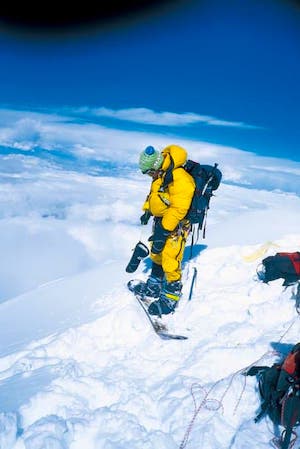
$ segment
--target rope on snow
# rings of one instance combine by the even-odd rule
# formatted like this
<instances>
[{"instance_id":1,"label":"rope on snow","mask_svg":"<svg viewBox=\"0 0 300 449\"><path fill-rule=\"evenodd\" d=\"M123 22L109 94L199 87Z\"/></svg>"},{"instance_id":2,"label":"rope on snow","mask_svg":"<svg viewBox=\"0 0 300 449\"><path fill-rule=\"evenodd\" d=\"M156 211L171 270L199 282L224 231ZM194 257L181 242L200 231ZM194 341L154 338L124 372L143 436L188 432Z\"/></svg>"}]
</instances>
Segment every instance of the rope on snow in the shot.
<instances>
[{"instance_id":1,"label":"rope on snow","mask_svg":"<svg viewBox=\"0 0 300 449\"><path fill-rule=\"evenodd\" d=\"M194 406L194 410L193 415L187 428L183 438L180 444L179 449L184 449L188 443L189 437L195 422L196 418L203 407L208 410L212 410L216 411L220 409L224 410L223 403L224 398L227 393L232 385L233 381L238 374L243 374L247 372L251 367L256 365L260 362L265 358L270 356L279 355L279 351L268 351L264 354L257 360L250 365L237 371L231 375L228 384L223 393L220 400L216 399L209 399L209 395L218 384L224 381L229 378L223 378L214 383L207 392L204 387L196 383L192 384L190 391L193 399ZM198 407L197 405L194 392L196 387L203 391L205 393L203 398ZM244 376L243 387L240 395L234 408L233 414L235 414L240 403L246 387L246 376ZM280 337L279 341L280 343L290 330L294 324L299 318L299 316L296 316L286 330ZM218 405L217 408L212 408L208 405L213 403L214 402ZM295 443L296 439L295 437L291 443L290 449L292 449ZM279 439L273 438L274 442ZM279 443L283 437L282 434Z\"/></svg>"}]
</instances>

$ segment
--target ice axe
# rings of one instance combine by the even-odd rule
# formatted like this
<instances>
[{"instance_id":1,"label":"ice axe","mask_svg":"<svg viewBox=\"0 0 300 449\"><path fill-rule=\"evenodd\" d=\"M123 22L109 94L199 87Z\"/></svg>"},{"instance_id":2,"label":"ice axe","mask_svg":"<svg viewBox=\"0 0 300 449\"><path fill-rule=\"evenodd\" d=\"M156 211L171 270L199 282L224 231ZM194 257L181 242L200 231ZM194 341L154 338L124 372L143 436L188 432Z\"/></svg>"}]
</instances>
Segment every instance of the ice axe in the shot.
<instances>
[{"instance_id":1,"label":"ice axe","mask_svg":"<svg viewBox=\"0 0 300 449\"><path fill-rule=\"evenodd\" d=\"M193 289L196 279L197 275L197 271L196 267L193 267L193 271L194 270L191 284L190 289L188 300L190 301L192 299Z\"/></svg>"}]
</instances>

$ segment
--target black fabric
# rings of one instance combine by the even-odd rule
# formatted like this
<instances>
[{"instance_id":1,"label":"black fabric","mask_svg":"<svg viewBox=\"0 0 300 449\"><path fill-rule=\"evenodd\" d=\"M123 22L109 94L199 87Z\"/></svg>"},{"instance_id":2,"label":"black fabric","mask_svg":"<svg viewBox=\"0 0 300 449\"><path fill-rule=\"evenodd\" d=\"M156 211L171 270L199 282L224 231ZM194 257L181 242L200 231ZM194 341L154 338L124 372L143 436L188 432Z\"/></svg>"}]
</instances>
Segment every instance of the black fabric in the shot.
<instances>
[{"instance_id":1,"label":"black fabric","mask_svg":"<svg viewBox=\"0 0 300 449\"><path fill-rule=\"evenodd\" d=\"M162 266L157 264L154 262L152 262L151 276L155 278L163 279L164 277L164 272Z\"/></svg>"},{"instance_id":2,"label":"black fabric","mask_svg":"<svg viewBox=\"0 0 300 449\"><path fill-rule=\"evenodd\" d=\"M261 366L251 367L246 374L251 376L256 375L258 380L259 391L261 400L261 409L255 420L257 423L266 413L270 418L274 424L283 426L287 429L291 429L300 423L300 379L299 375L300 371L300 344L297 342L282 363L277 363L270 367Z\"/></svg>"},{"instance_id":3,"label":"black fabric","mask_svg":"<svg viewBox=\"0 0 300 449\"><path fill-rule=\"evenodd\" d=\"M263 278L263 282L265 283L282 278L284 280L283 285L288 285L294 283L300 279L300 275L296 272L295 267L293 263L291 258L285 253L278 253L273 256L270 256L262 260L265 272Z\"/></svg>"},{"instance_id":4,"label":"black fabric","mask_svg":"<svg viewBox=\"0 0 300 449\"><path fill-rule=\"evenodd\" d=\"M300 396L296 394L292 395L288 395L282 405L283 410L282 411L282 425L285 426L292 425L292 427L299 425L300 419Z\"/></svg>"},{"instance_id":5,"label":"black fabric","mask_svg":"<svg viewBox=\"0 0 300 449\"><path fill-rule=\"evenodd\" d=\"M149 250L146 245L139 241L136 245L130 260L126 268L126 272L131 273L135 272L139 265L142 259L143 259L149 255Z\"/></svg>"},{"instance_id":6,"label":"black fabric","mask_svg":"<svg viewBox=\"0 0 300 449\"><path fill-rule=\"evenodd\" d=\"M259 372L258 376L259 384L259 390L261 397L261 413L256 417L255 422L258 422L261 417L266 413L267 413L275 425L280 423L280 406L279 401L282 397L282 393L276 390L277 383L280 375L280 366L275 364L271 367L269 367L264 370Z\"/></svg>"},{"instance_id":7,"label":"black fabric","mask_svg":"<svg viewBox=\"0 0 300 449\"><path fill-rule=\"evenodd\" d=\"M300 281L297 286L297 289L295 297L296 303L296 308L299 309L300 307Z\"/></svg>"},{"instance_id":8,"label":"black fabric","mask_svg":"<svg viewBox=\"0 0 300 449\"><path fill-rule=\"evenodd\" d=\"M283 398L281 404L282 411L281 412L281 424L285 429L282 435L281 449L289 449L292 434L297 435L293 432L293 428L299 425L300 421L300 402L299 389L297 393L292 389L290 394L287 393Z\"/></svg>"},{"instance_id":9,"label":"black fabric","mask_svg":"<svg viewBox=\"0 0 300 449\"><path fill-rule=\"evenodd\" d=\"M158 282L160 281L155 280L151 277L149 277L146 282L141 281L138 283L136 283L132 289L132 290L136 296L137 295L141 300L145 300L147 298L157 298L160 296L161 288L161 283Z\"/></svg>"},{"instance_id":10,"label":"black fabric","mask_svg":"<svg viewBox=\"0 0 300 449\"><path fill-rule=\"evenodd\" d=\"M185 169L194 179L196 185L195 190L189 210L186 217L192 224L199 224L201 230L202 228L209 205L210 199L213 194L212 192L219 187L222 177L221 171L217 167L217 163L213 166L209 165L201 165L198 163L191 160L188 160L185 165Z\"/></svg>"},{"instance_id":11,"label":"black fabric","mask_svg":"<svg viewBox=\"0 0 300 449\"><path fill-rule=\"evenodd\" d=\"M140 217L140 221L142 225L147 225L148 222L152 214L151 215L150 211L145 211L145 213Z\"/></svg>"},{"instance_id":12,"label":"black fabric","mask_svg":"<svg viewBox=\"0 0 300 449\"><path fill-rule=\"evenodd\" d=\"M152 243L151 252L154 254L159 254L163 249L165 245L167 239L171 232L167 230L162 226L161 219L156 219L154 225L154 231L152 236L150 236L148 240L154 242Z\"/></svg>"},{"instance_id":13,"label":"black fabric","mask_svg":"<svg viewBox=\"0 0 300 449\"><path fill-rule=\"evenodd\" d=\"M255 376L261 372L264 371L270 367L267 366L252 366L246 373L245 375L250 376Z\"/></svg>"},{"instance_id":14,"label":"black fabric","mask_svg":"<svg viewBox=\"0 0 300 449\"><path fill-rule=\"evenodd\" d=\"M166 315L174 312L176 307L177 307L178 301L174 301L170 300L167 301L163 298L159 298L159 300L155 301L153 301L150 305L148 309L149 314L151 315L155 315L161 317L162 315Z\"/></svg>"},{"instance_id":15,"label":"black fabric","mask_svg":"<svg viewBox=\"0 0 300 449\"><path fill-rule=\"evenodd\" d=\"M217 167L218 164L213 165L203 165L197 162L188 159L184 167L186 171L192 175L194 179L199 176L201 178L202 190L209 179L209 183L212 191L217 190L220 184L222 177L222 173ZM199 187L201 190L200 182Z\"/></svg>"}]
</instances>

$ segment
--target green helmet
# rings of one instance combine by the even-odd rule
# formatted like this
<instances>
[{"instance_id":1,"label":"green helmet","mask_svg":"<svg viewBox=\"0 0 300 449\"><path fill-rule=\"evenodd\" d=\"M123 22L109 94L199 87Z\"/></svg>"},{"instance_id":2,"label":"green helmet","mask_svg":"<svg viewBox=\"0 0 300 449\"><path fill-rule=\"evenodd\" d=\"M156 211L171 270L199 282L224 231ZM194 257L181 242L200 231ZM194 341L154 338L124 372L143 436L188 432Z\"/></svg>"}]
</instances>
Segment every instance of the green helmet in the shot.
<instances>
[{"instance_id":1,"label":"green helmet","mask_svg":"<svg viewBox=\"0 0 300 449\"><path fill-rule=\"evenodd\" d=\"M162 155L159 151L155 150L153 146L147 146L143 152L141 154L139 160L139 165L140 169L144 174L149 170L158 170L161 168L163 160L163 156Z\"/></svg>"}]
</instances>

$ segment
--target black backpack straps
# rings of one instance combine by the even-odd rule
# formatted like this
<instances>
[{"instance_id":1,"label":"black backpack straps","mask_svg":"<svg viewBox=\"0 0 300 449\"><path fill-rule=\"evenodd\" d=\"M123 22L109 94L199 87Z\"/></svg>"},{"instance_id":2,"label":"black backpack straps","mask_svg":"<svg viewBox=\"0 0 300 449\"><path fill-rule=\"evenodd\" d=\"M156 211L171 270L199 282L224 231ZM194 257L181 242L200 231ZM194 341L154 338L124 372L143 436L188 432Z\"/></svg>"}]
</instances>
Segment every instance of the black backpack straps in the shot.
<instances>
[{"instance_id":1,"label":"black backpack straps","mask_svg":"<svg viewBox=\"0 0 300 449\"><path fill-rule=\"evenodd\" d=\"M203 239L205 239L206 233L206 229L207 215L209 207L210 197L213 196L212 189L208 190L211 186L210 185L214 178L214 174L217 168L218 164L216 163L215 163L213 168L205 185L202 192L202 195L207 195L208 197L207 205L204 211L204 217L202 225L199 224L198 229L198 236L199 234L199 227L202 231L203 229L202 235Z\"/></svg>"},{"instance_id":2,"label":"black backpack straps","mask_svg":"<svg viewBox=\"0 0 300 449\"><path fill-rule=\"evenodd\" d=\"M201 228L199 223L196 231L195 227L196 229L196 224L191 224L191 238L190 253L189 260L193 259L192 258L193 252L193 248L194 244L198 241L199 237L199 231ZM196 239L195 236L195 231L196 233ZM203 238L205 238L204 235Z\"/></svg>"},{"instance_id":3,"label":"black backpack straps","mask_svg":"<svg viewBox=\"0 0 300 449\"><path fill-rule=\"evenodd\" d=\"M192 224L191 235L192 235L191 239L190 254L189 258L191 261L193 252L194 240L194 234L195 230L193 225Z\"/></svg>"},{"instance_id":4,"label":"black backpack straps","mask_svg":"<svg viewBox=\"0 0 300 449\"><path fill-rule=\"evenodd\" d=\"M282 366L282 371L286 384L285 389L285 393L280 401L281 407L281 424L284 428L281 437L282 440L281 445L281 449L288 449L291 443L290 442L291 438L294 433L293 428L300 423L300 381L298 377L299 369L299 358L300 342L294 345L292 349L285 359ZM283 390L284 382L280 385L278 380L278 389Z\"/></svg>"},{"instance_id":5,"label":"black backpack straps","mask_svg":"<svg viewBox=\"0 0 300 449\"><path fill-rule=\"evenodd\" d=\"M175 165L172 157L169 154L170 160L170 165L166 171L164 177L162 185L160 189L161 191L165 191L165 190L169 184L173 181L173 173L174 165Z\"/></svg>"},{"instance_id":6,"label":"black backpack straps","mask_svg":"<svg viewBox=\"0 0 300 449\"><path fill-rule=\"evenodd\" d=\"M298 313L299 315L300 313L300 281L298 281L296 290L295 295L295 306Z\"/></svg>"},{"instance_id":7,"label":"black backpack straps","mask_svg":"<svg viewBox=\"0 0 300 449\"><path fill-rule=\"evenodd\" d=\"M293 429L300 420L300 398L298 394L299 390L294 387L289 388L282 401L281 425L285 428L282 434L282 444L281 449L288 449L290 444L291 437L293 433Z\"/></svg>"},{"instance_id":8,"label":"black backpack straps","mask_svg":"<svg viewBox=\"0 0 300 449\"><path fill-rule=\"evenodd\" d=\"M287 426L282 433L282 437L281 449L289 449L290 442L293 431L292 427L288 426Z\"/></svg>"},{"instance_id":9,"label":"black backpack straps","mask_svg":"<svg viewBox=\"0 0 300 449\"><path fill-rule=\"evenodd\" d=\"M202 232L203 239L205 239L206 231L206 225L207 217L207 213L209 206L208 204L206 208L205 207L204 215L204 219L202 224L201 229L203 229L203 234ZM199 231L200 223L198 227L198 233Z\"/></svg>"}]
</instances>

